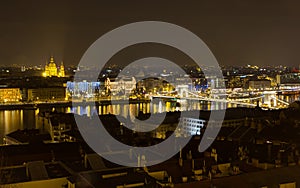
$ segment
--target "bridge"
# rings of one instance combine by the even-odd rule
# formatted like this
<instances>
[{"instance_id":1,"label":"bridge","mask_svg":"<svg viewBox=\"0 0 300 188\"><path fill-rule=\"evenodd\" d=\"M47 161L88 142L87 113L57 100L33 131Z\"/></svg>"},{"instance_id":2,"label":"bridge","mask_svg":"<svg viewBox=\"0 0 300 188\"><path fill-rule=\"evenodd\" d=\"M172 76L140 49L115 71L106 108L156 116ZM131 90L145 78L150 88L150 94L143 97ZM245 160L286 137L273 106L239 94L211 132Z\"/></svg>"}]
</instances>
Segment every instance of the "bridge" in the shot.
<instances>
[{"instance_id":1,"label":"bridge","mask_svg":"<svg viewBox=\"0 0 300 188\"><path fill-rule=\"evenodd\" d=\"M256 96L253 96L231 99L227 96L229 95L225 93L224 92L219 94L218 93L212 94L211 93L209 97L199 95L198 93L187 91L187 88L183 88L186 90L178 92L178 95L174 96L170 95L159 95L161 94L151 95L150 97L151 101L153 98L163 98L179 100L194 100L211 102L224 103L228 103L246 106L253 107L257 106L257 102L259 101L260 105L264 108L272 109L276 109L280 107L287 107L289 104L289 102L283 100L278 98L277 95L278 92L287 91L285 90L268 90L256 92Z\"/></svg>"}]
</instances>

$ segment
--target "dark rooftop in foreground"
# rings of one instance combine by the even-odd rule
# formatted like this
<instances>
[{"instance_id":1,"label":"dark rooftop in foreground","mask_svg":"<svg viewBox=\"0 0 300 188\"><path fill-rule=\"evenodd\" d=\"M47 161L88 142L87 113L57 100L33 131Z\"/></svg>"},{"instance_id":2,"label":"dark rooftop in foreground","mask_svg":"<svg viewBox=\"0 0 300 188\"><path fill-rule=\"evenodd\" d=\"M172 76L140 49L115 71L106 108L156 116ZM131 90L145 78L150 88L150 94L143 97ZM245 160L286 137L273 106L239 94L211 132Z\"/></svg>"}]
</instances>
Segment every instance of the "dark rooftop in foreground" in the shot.
<instances>
[{"instance_id":1,"label":"dark rooftop in foreground","mask_svg":"<svg viewBox=\"0 0 300 188\"><path fill-rule=\"evenodd\" d=\"M45 140L51 140L51 137L49 133L40 133L40 130L36 129L25 129L23 130L18 130L10 133L6 135L6 139L9 139L17 143L24 143L37 142L41 142Z\"/></svg>"},{"instance_id":2,"label":"dark rooftop in foreground","mask_svg":"<svg viewBox=\"0 0 300 188\"><path fill-rule=\"evenodd\" d=\"M117 169L101 171L87 172L80 173L78 176L72 177L70 179L76 186L76 188L91 188L95 187L104 188L113 188L126 185L128 187L130 187L134 185L134 187L145 187L146 185L149 187L154 187L155 185L155 180L142 170L140 170L132 168L123 168L125 167Z\"/></svg>"},{"instance_id":3,"label":"dark rooftop in foreground","mask_svg":"<svg viewBox=\"0 0 300 188\"><path fill-rule=\"evenodd\" d=\"M204 181L194 182L187 184L178 184L173 187L178 188L199 188L199 187L203 188L220 187L225 188L240 187L247 188L270 187L279 187L279 185L296 182L295 187L298 187L300 184L300 166L290 166L288 167L278 168L262 171L248 173L235 176L231 176L222 178L214 179L211 181Z\"/></svg>"},{"instance_id":4,"label":"dark rooftop in foreground","mask_svg":"<svg viewBox=\"0 0 300 188\"><path fill-rule=\"evenodd\" d=\"M61 163L57 162L49 163L45 163L41 161L36 161L34 162L18 166L14 166L10 167L0 168L0 185L3 184L11 184L16 183L27 182L37 180L42 180L59 178L72 176L71 175L64 167L63 167ZM40 169L45 169L41 171Z\"/></svg>"}]
</instances>

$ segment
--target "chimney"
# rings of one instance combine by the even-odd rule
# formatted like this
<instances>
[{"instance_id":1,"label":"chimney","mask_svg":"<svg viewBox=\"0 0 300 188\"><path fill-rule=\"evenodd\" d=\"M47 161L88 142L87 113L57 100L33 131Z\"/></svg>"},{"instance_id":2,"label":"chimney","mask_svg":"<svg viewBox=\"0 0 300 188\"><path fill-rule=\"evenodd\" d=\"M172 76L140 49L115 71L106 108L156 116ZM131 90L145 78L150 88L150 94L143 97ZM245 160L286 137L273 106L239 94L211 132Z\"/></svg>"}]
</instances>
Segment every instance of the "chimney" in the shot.
<instances>
[{"instance_id":1,"label":"chimney","mask_svg":"<svg viewBox=\"0 0 300 188\"><path fill-rule=\"evenodd\" d=\"M182 167L183 165L183 159L181 158L179 158L179 166Z\"/></svg>"},{"instance_id":2,"label":"chimney","mask_svg":"<svg viewBox=\"0 0 300 188\"><path fill-rule=\"evenodd\" d=\"M88 163L87 154L85 154L84 159L84 167L87 168L88 168Z\"/></svg>"},{"instance_id":3,"label":"chimney","mask_svg":"<svg viewBox=\"0 0 300 188\"><path fill-rule=\"evenodd\" d=\"M179 162L179 166L181 166L182 168L183 164L182 153L182 149L180 149L180 155Z\"/></svg>"},{"instance_id":4,"label":"chimney","mask_svg":"<svg viewBox=\"0 0 300 188\"><path fill-rule=\"evenodd\" d=\"M192 154L190 149L188 155L187 153L187 158L188 160L192 160Z\"/></svg>"},{"instance_id":5,"label":"chimney","mask_svg":"<svg viewBox=\"0 0 300 188\"><path fill-rule=\"evenodd\" d=\"M195 169L194 159L192 159L192 171L196 170Z\"/></svg>"},{"instance_id":6,"label":"chimney","mask_svg":"<svg viewBox=\"0 0 300 188\"><path fill-rule=\"evenodd\" d=\"M180 147L180 158L182 158L182 149Z\"/></svg>"}]
</instances>

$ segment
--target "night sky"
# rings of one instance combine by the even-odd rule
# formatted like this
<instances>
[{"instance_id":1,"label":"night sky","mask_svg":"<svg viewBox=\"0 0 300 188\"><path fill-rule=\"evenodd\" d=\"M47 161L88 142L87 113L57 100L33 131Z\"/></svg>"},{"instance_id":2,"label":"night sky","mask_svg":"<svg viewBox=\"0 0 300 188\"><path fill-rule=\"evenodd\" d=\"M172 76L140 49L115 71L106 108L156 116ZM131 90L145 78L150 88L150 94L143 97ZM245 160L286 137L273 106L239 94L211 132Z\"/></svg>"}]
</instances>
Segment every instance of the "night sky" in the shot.
<instances>
[{"instance_id":1,"label":"night sky","mask_svg":"<svg viewBox=\"0 0 300 188\"><path fill-rule=\"evenodd\" d=\"M204 1L200 0L190 1L161 0L155 1L130 0L110 1L58 1L28 1L2 0L0 4L0 65L37 65L44 64L51 54L59 61L63 60L66 65L77 65L82 55L92 43L102 35L110 30L125 24L140 21L153 20L170 22L185 27L199 36L208 46L222 65L244 65L248 64L263 65L275 65L298 66L300 62L300 1L276 0L234 0ZM133 56L134 52L127 55ZM126 58L123 53L122 58ZM138 49L135 54L139 53Z\"/></svg>"}]
</instances>

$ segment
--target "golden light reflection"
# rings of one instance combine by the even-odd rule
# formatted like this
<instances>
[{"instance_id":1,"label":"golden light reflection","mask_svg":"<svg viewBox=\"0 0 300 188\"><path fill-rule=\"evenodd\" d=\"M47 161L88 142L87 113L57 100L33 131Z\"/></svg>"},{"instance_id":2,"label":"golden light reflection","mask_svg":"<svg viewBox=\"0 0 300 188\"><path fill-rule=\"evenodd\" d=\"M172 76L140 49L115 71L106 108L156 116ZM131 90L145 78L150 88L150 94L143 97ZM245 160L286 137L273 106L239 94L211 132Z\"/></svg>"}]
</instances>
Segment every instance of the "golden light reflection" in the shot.
<instances>
[{"instance_id":1,"label":"golden light reflection","mask_svg":"<svg viewBox=\"0 0 300 188\"><path fill-rule=\"evenodd\" d=\"M91 115L91 110L90 106L87 106L86 109L86 113L89 118Z\"/></svg>"}]
</instances>

